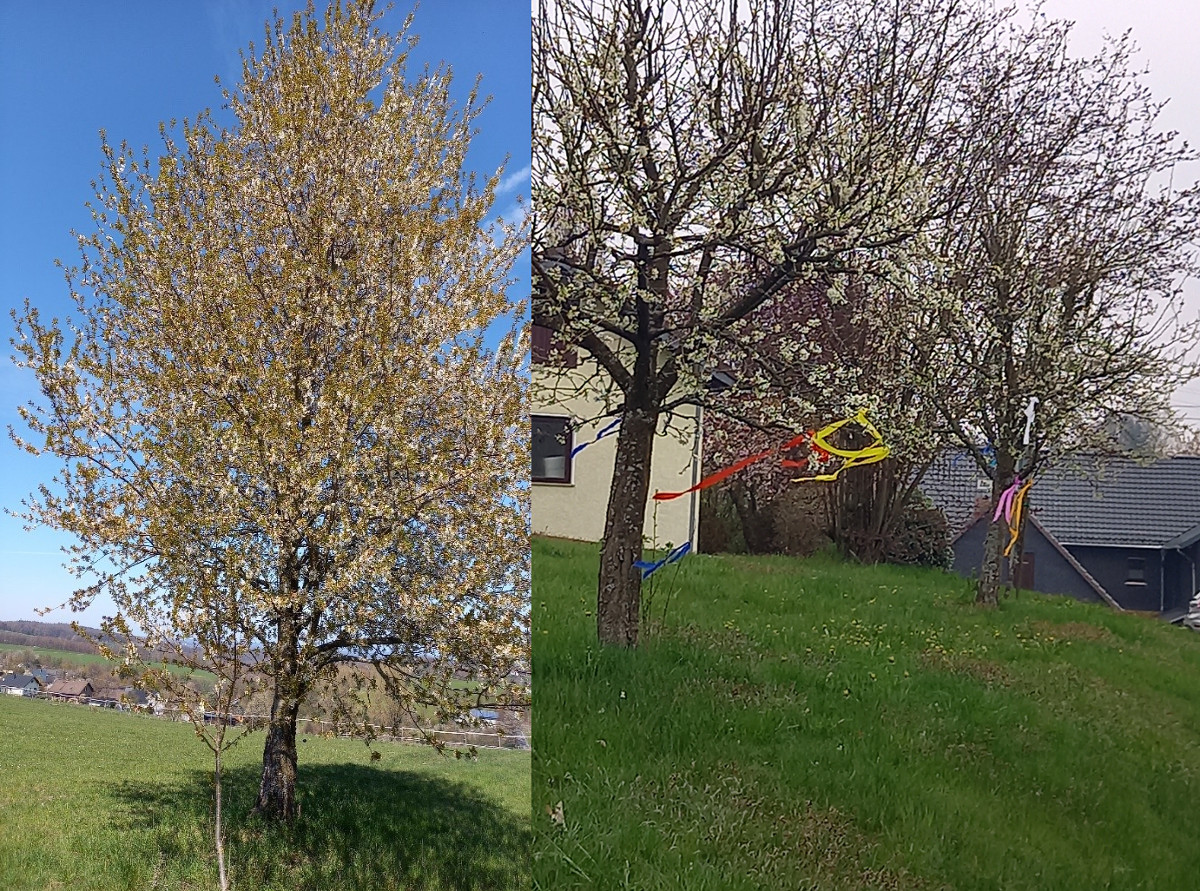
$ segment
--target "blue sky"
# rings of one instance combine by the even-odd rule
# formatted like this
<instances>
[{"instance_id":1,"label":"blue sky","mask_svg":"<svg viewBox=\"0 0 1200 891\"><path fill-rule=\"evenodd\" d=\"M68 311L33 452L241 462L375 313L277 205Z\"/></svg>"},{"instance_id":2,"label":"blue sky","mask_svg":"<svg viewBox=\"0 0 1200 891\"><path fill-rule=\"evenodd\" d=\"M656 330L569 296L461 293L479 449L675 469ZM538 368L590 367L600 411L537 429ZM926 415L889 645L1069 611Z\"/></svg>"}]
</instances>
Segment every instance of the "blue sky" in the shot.
<instances>
[{"instance_id":1,"label":"blue sky","mask_svg":"<svg viewBox=\"0 0 1200 891\"><path fill-rule=\"evenodd\" d=\"M89 231L90 219L84 203L94 196L90 183L100 172L99 130L105 129L112 144L148 145L156 154L159 122L193 117L207 107L221 120L221 98L213 76L232 89L240 79L239 49L262 41L263 27L276 5L286 20L305 4L289 0L207 0L187 3L125 2L118 4L60 0L56 3L0 3L0 303L5 309L0 321L0 425L20 425L15 406L39 396L34 381L10 362L12 326L8 311L28 297L47 316L68 313L67 286L53 261L76 262L77 252L70 230ZM421 39L409 63L416 72L424 62L448 62L455 72L457 97L465 97L477 74L483 76L481 92L494 98L477 122L480 132L471 145L468 167L489 174L508 158L503 194L496 210L511 219L517 194L527 197L530 155L530 28L526 6L489 0L427 0L417 11L413 30ZM62 537L46 530L26 532L20 520L0 515L0 620L38 618L33 609L63 603L76 585L62 566ZM0 507L12 508L56 470L51 458L36 459L17 450L5 434L0 442ZM80 616L59 610L44 617L47 622L79 619L93 625L112 605L99 604ZM397 31L410 7L399 2L383 19L384 30ZM519 273L527 283L527 264Z\"/></svg>"}]
</instances>

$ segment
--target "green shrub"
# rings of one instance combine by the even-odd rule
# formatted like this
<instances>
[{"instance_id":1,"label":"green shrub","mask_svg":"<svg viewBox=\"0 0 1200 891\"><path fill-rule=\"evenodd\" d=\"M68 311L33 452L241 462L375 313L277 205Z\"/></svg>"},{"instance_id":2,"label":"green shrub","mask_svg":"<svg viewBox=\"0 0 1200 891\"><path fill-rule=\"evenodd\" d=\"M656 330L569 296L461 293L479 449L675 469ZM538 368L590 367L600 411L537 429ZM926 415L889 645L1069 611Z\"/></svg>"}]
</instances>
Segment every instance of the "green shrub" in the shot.
<instances>
[{"instance_id":1,"label":"green shrub","mask_svg":"<svg viewBox=\"0 0 1200 891\"><path fill-rule=\"evenodd\" d=\"M912 501L901 515L886 544L884 559L891 564L922 566L949 570L953 564L953 551L951 545L949 526L943 512L927 501Z\"/></svg>"}]
</instances>

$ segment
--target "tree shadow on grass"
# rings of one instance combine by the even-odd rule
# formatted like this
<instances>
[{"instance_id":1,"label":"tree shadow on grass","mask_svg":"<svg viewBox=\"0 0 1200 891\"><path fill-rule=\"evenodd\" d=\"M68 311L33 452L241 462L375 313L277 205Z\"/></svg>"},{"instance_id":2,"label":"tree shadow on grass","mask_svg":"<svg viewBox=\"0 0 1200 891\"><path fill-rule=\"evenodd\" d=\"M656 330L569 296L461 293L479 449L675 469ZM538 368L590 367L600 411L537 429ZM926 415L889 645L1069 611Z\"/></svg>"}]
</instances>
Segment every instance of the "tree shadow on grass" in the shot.
<instances>
[{"instance_id":1,"label":"tree shadow on grass","mask_svg":"<svg viewBox=\"0 0 1200 891\"><path fill-rule=\"evenodd\" d=\"M529 887L531 868L531 830L529 824L463 783L416 773L341 763L337 765L300 765L299 788L301 815L292 826L274 826L248 815L257 793L260 768L247 766L223 773L227 857L235 887L271 889L411 889L415 891L502 891ZM216 871L212 839L212 774L196 770L181 784L124 781L110 790L120 806L122 829L158 846L156 855L177 878Z\"/></svg>"}]
</instances>

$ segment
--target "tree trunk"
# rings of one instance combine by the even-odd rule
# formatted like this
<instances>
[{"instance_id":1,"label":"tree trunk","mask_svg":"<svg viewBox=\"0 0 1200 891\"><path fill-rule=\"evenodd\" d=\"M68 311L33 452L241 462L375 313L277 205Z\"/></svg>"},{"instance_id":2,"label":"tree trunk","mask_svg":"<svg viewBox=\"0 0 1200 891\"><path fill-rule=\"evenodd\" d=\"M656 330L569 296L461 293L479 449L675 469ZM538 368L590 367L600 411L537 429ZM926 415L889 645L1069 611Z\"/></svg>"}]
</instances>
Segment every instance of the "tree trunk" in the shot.
<instances>
[{"instance_id":1,"label":"tree trunk","mask_svg":"<svg viewBox=\"0 0 1200 891\"><path fill-rule=\"evenodd\" d=\"M632 647L637 644L640 606L640 573L632 564L641 559L645 514L650 482L650 465L657 418L657 412L634 410L623 415L619 433L600 561L597 613L597 630L600 643Z\"/></svg>"},{"instance_id":2,"label":"tree trunk","mask_svg":"<svg viewBox=\"0 0 1200 891\"><path fill-rule=\"evenodd\" d=\"M843 559L850 560L854 559L855 547L851 540L854 531L853 522L848 506L851 500L847 490L847 480L841 477L831 483L831 497L833 504L833 514L832 537L839 553Z\"/></svg>"},{"instance_id":3,"label":"tree trunk","mask_svg":"<svg viewBox=\"0 0 1200 891\"><path fill-rule=\"evenodd\" d=\"M998 593L1001 582L1002 552L1007 527L1000 521L989 523L987 535L985 540L983 561L977 590L976 603L981 605L994 606L998 603Z\"/></svg>"},{"instance_id":4,"label":"tree trunk","mask_svg":"<svg viewBox=\"0 0 1200 891\"><path fill-rule=\"evenodd\" d=\"M290 822L298 815L296 792L297 770L296 725L300 701L282 696L277 689L272 703L270 723L267 730L263 759L263 767L259 796L251 812L270 820Z\"/></svg>"},{"instance_id":5,"label":"tree trunk","mask_svg":"<svg viewBox=\"0 0 1200 891\"><path fill-rule=\"evenodd\" d=\"M730 493L738 515L747 551L751 554L767 554L773 551L775 526L773 512L773 505L761 510L752 489L741 481L730 485Z\"/></svg>"},{"instance_id":6,"label":"tree trunk","mask_svg":"<svg viewBox=\"0 0 1200 891\"><path fill-rule=\"evenodd\" d=\"M890 478L891 462L880 463L857 469L859 502L863 517L864 535L859 548L861 562L872 565L884 561L888 550L884 527L894 508L894 493Z\"/></svg>"},{"instance_id":7,"label":"tree trunk","mask_svg":"<svg viewBox=\"0 0 1200 891\"><path fill-rule=\"evenodd\" d=\"M838 513L836 545L844 558L870 564L878 562L875 556L874 539L870 525L868 504L873 468L860 468L858 472L839 477L833 484Z\"/></svg>"},{"instance_id":8,"label":"tree trunk","mask_svg":"<svg viewBox=\"0 0 1200 891\"><path fill-rule=\"evenodd\" d=\"M984 547L983 559L975 603L994 607L998 602L999 589L1003 581L1003 550L1008 537L1008 525L1002 520L990 520L1001 495L1013 482L1016 461L1012 454L1003 449L997 448L995 454L996 462L995 475L992 482L992 494L989 513L986 518L990 521Z\"/></svg>"},{"instance_id":9,"label":"tree trunk","mask_svg":"<svg viewBox=\"0 0 1200 891\"><path fill-rule=\"evenodd\" d=\"M223 838L222 805L222 761L221 757L225 728L223 723L218 730L214 752L215 812L215 843L218 860L220 891L228 891L229 887L227 876ZM227 717L227 710L220 714L220 720L225 721Z\"/></svg>"}]
</instances>

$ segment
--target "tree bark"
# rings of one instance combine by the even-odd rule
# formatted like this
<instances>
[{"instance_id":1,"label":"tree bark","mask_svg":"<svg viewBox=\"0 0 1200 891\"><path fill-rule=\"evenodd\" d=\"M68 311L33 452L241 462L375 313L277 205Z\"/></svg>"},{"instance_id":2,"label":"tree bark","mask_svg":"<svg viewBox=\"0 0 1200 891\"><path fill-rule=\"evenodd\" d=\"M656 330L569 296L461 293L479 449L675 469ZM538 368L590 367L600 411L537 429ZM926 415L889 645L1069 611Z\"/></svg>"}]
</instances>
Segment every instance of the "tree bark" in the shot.
<instances>
[{"instance_id":1,"label":"tree bark","mask_svg":"<svg viewBox=\"0 0 1200 891\"><path fill-rule=\"evenodd\" d=\"M760 506L753 490L742 482L737 482L730 485L730 493L738 515L747 551L751 554L767 554L773 551L775 526L773 505Z\"/></svg>"},{"instance_id":2,"label":"tree bark","mask_svg":"<svg viewBox=\"0 0 1200 891\"><path fill-rule=\"evenodd\" d=\"M1001 495L1013 481L1016 463L1015 456L997 447L995 474L993 478L990 511L986 518L990 521L984 547L983 559L975 603L992 607L998 603L999 588L1003 582L1003 561L1002 552L1008 536L1008 525L1002 522L990 520Z\"/></svg>"},{"instance_id":3,"label":"tree bark","mask_svg":"<svg viewBox=\"0 0 1200 891\"><path fill-rule=\"evenodd\" d=\"M1007 528L1000 522L990 522L984 546L984 555L975 603L987 606L995 606L998 602L998 594L1001 580L1003 540Z\"/></svg>"},{"instance_id":4,"label":"tree bark","mask_svg":"<svg viewBox=\"0 0 1200 891\"><path fill-rule=\"evenodd\" d=\"M640 605L640 573L632 564L641 558L646 507L650 481L650 465L658 411L635 410L622 415L607 511L600 563L597 611L597 633L601 643L630 647L637 646Z\"/></svg>"},{"instance_id":5,"label":"tree bark","mask_svg":"<svg viewBox=\"0 0 1200 891\"><path fill-rule=\"evenodd\" d=\"M1008 573L1014 591L1018 592L1022 589L1023 575L1024 540L1030 506L1030 493L1027 492L1023 506L1018 531L1018 536L1008 561Z\"/></svg>"},{"instance_id":6,"label":"tree bark","mask_svg":"<svg viewBox=\"0 0 1200 891\"><path fill-rule=\"evenodd\" d=\"M228 891L229 887L226 868L224 847L222 813L222 752L225 726L223 723L218 730L214 755L215 809L215 843L218 860L220 891ZM226 720L227 714L223 712L220 717L222 721Z\"/></svg>"},{"instance_id":7,"label":"tree bark","mask_svg":"<svg viewBox=\"0 0 1200 891\"><path fill-rule=\"evenodd\" d=\"M835 527L835 542L842 557L871 565L879 561L880 546L872 524L872 511L871 502L875 467L867 467L838 478L833 484L834 494L837 504L838 517Z\"/></svg>"},{"instance_id":8,"label":"tree bark","mask_svg":"<svg viewBox=\"0 0 1200 891\"><path fill-rule=\"evenodd\" d=\"M296 794L297 770L296 726L299 706L299 700L281 695L277 688L272 702L271 720L267 730L259 795L252 813L274 821L291 822L298 814Z\"/></svg>"}]
</instances>

